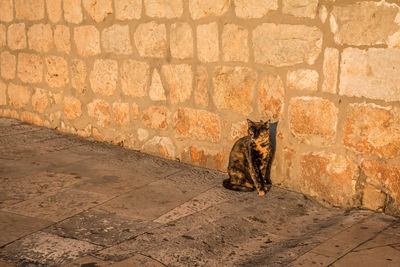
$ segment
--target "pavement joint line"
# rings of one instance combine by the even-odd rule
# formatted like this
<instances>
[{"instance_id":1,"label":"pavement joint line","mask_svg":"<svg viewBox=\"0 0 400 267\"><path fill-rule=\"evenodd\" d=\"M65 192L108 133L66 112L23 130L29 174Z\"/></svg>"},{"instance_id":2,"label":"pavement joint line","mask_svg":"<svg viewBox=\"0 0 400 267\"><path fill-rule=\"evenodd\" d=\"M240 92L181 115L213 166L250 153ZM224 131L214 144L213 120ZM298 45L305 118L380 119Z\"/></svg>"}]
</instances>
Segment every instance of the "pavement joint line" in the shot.
<instances>
[{"instance_id":1,"label":"pavement joint line","mask_svg":"<svg viewBox=\"0 0 400 267\"><path fill-rule=\"evenodd\" d=\"M163 265L164 266L169 266L160 261L154 258L149 255L146 255L139 252L136 252L136 254L149 258L152 260L153 260Z\"/></svg>"}]
</instances>

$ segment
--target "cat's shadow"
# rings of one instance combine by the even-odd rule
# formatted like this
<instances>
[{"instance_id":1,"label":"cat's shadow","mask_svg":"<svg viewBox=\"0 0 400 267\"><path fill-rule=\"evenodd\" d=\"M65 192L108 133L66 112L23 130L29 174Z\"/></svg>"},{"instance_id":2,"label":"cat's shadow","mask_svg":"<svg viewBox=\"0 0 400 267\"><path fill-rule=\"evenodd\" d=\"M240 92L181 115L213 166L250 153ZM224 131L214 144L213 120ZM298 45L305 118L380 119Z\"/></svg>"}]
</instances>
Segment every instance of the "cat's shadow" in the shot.
<instances>
[{"instance_id":1,"label":"cat's shadow","mask_svg":"<svg viewBox=\"0 0 400 267\"><path fill-rule=\"evenodd\" d=\"M278 122L270 123L269 127L269 131L271 144L271 156L269 161L268 164L266 172L266 177L265 177L267 185L271 185L272 184L271 177L271 169L272 163L274 159L276 147L276 141L277 127L279 122L277 121Z\"/></svg>"}]
</instances>

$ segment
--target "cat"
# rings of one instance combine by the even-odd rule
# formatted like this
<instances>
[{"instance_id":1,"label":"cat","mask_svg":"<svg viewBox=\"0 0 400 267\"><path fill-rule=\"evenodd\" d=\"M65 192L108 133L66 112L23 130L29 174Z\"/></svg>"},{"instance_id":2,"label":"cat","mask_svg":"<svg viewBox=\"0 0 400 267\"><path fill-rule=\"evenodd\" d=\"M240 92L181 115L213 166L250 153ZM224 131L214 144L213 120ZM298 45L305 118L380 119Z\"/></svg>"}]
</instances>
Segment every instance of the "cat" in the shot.
<instances>
[{"instance_id":1,"label":"cat","mask_svg":"<svg viewBox=\"0 0 400 267\"><path fill-rule=\"evenodd\" d=\"M269 132L269 128L270 120L266 121L254 122L248 119L248 135L239 139L234 145L230 153L228 169L229 178L223 181L223 186L228 189L232 190L249 192L257 189L258 195L264 195L268 188L264 187L269 185L266 175L268 164L271 158L272 149Z\"/></svg>"}]
</instances>

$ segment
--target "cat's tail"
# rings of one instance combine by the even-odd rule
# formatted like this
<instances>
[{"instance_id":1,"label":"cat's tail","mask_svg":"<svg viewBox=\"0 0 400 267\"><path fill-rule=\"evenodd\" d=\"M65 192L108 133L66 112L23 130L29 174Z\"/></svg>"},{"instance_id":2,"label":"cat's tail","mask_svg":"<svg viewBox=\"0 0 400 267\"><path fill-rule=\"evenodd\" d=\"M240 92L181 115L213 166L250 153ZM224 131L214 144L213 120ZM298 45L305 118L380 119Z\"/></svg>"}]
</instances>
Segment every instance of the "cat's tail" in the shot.
<instances>
[{"instance_id":1,"label":"cat's tail","mask_svg":"<svg viewBox=\"0 0 400 267\"><path fill-rule=\"evenodd\" d=\"M229 178L223 181L223 186L227 189L236 191L249 192L256 190L254 189L256 188L251 188L243 186L237 185L231 183Z\"/></svg>"}]
</instances>

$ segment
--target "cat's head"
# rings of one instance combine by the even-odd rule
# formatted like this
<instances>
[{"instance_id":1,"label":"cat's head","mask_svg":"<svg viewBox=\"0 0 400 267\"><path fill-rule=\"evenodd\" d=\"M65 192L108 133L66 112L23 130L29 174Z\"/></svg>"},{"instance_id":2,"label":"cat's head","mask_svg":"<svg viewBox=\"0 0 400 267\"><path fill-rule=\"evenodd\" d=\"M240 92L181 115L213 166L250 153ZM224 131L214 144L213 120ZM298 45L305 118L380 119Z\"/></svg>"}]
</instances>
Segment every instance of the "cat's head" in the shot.
<instances>
[{"instance_id":1,"label":"cat's head","mask_svg":"<svg viewBox=\"0 0 400 267\"><path fill-rule=\"evenodd\" d=\"M253 140L257 142L265 141L269 139L269 128L270 120L268 120L265 122L261 120L260 122L254 122L248 119L247 118L248 126L248 134L252 140Z\"/></svg>"}]
</instances>

